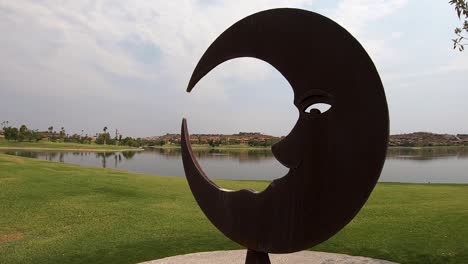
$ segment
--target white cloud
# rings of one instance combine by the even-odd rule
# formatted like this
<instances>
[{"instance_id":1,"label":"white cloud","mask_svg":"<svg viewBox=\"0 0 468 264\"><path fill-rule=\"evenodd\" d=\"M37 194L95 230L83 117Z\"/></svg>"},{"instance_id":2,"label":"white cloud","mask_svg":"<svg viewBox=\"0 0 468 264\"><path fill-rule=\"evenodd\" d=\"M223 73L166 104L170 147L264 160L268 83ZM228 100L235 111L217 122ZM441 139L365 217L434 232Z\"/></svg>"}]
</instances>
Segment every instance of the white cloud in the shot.
<instances>
[{"instance_id":1,"label":"white cloud","mask_svg":"<svg viewBox=\"0 0 468 264\"><path fill-rule=\"evenodd\" d=\"M399 9L403 7L407 4L408 0L343 0L338 5L334 13L333 17L353 34L361 34L369 23L391 15Z\"/></svg>"},{"instance_id":2,"label":"white cloud","mask_svg":"<svg viewBox=\"0 0 468 264\"><path fill-rule=\"evenodd\" d=\"M450 73L458 74L460 73L464 74L468 73L468 53L466 52L462 53L458 53L458 51L453 51L457 53L446 65L442 65L438 70L439 72Z\"/></svg>"},{"instance_id":3,"label":"white cloud","mask_svg":"<svg viewBox=\"0 0 468 264\"><path fill-rule=\"evenodd\" d=\"M395 31L397 32L392 32L390 35L391 38L394 39L398 40L399 39L403 36L403 33L401 32Z\"/></svg>"},{"instance_id":4,"label":"white cloud","mask_svg":"<svg viewBox=\"0 0 468 264\"><path fill-rule=\"evenodd\" d=\"M392 32L389 36L385 35L376 36L368 34L367 27L373 23L392 15L407 4L409 0L342 0L332 14L332 18L345 28L358 39L371 56L373 58L379 63L393 62L399 58L398 53L389 43L393 40L400 38L402 33L398 32Z\"/></svg>"},{"instance_id":5,"label":"white cloud","mask_svg":"<svg viewBox=\"0 0 468 264\"><path fill-rule=\"evenodd\" d=\"M258 1L254 3L245 0L201 6L198 1L105 1L87 2L77 1L56 3L48 1L43 2L27 1L12 1L1 4L13 18L27 20L25 24L11 19L4 19L3 24L7 27L20 28L20 31L11 33L8 38L17 35L14 41L17 51L38 54L45 54L37 50L37 42L31 38L31 33L42 31L41 35L53 39L61 38L55 54L47 54L47 61L43 61L44 66L63 71L69 70L89 72L90 66L96 66L110 73L134 78L155 80L155 76L161 75L166 78L177 79L190 73L198 59L215 37L231 24L243 17L254 12L277 6L299 6L307 1L300 0L292 1ZM152 43L162 51L161 63L165 66L161 69L147 68L115 44L120 41L135 37L146 42ZM265 68L250 64L244 65L233 64L229 69L229 75L239 78L265 77L266 72ZM29 29L27 24L35 24L37 28ZM245 74L246 70L253 74Z\"/></svg>"}]
</instances>

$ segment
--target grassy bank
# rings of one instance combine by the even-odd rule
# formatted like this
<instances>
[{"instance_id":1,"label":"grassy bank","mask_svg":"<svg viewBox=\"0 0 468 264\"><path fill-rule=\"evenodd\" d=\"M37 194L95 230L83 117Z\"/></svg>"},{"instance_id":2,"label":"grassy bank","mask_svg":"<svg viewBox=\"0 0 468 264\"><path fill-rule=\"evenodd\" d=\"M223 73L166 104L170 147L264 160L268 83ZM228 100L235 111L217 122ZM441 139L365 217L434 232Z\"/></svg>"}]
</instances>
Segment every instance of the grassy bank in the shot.
<instances>
[{"instance_id":1,"label":"grassy bank","mask_svg":"<svg viewBox=\"0 0 468 264\"><path fill-rule=\"evenodd\" d=\"M126 146L106 145L92 144L88 144L53 142L44 141L34 142L26 142L8 141L4 139L0 139L0 148L5 149L36 149L59 150L72 150L95 151L104 151L127 150L139 150L138 148L134 148Z\"/></svg>"},{"instance_id":2,"label":"grassy bank","mask_svg":"<svg viewBox=\"0 0 468 264\"><path fill-rule=\"evenodd\" d=\"M113 170L75 166L0 154L0 263L132 263L179 254L202 251L236 249L240 247L227 239L211 225L198 208L183 178L150 176ZM378 184L370 200L352 223L330 240L318 246L314 250L360 255L391 260L403 263L468 263L468 185ZM236 189L245 188L263 189L267 182L218 181L223 187Z\"/></svg>"}]
</instances>

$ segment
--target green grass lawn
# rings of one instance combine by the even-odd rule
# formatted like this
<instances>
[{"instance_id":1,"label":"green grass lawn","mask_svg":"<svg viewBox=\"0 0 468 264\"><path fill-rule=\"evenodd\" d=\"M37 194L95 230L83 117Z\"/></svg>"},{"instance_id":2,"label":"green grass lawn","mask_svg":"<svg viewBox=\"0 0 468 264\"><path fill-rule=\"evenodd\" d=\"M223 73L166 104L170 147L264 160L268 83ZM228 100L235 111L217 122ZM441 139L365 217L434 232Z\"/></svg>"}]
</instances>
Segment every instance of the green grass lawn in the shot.
<instances>
[{"instance_id":1,"label":"green grass lawn","mask_svg":"<svg viewBox=\"0 0 468 264\"><path fill-rule=\"evenodd\" d=\"M114 170L75 166L0 154L0 263L133 263L180 254L203 251L235 249L241 248L226 238L209 223L194 201L184 178L154 176L130 173ZM468 263L468 185L378 184L369 201L358 215L344 230L328 241L314 248L316 250L380 258L403 263ZM263 189L268 182L220 181L221 186L234 189L245 188Z\"/></svg>"},{"instance_id":2,"label":"green grass lawn","mask_svg":"<svg viewBox=\"0 0 468 264\"><path fill-rule=\"evenodd\" d=\"M113 150L132 149L131 147L125 146L108 145L90 144L69 143L55 142L49 142L45 140L42 140L38 142L26 142L8 141L4 139L0 139L0 147L19 148L44 148L59 149L57 150L64 149L74 149L78 150L82 149L105 150Z\"/></svg>"}]
</instances>

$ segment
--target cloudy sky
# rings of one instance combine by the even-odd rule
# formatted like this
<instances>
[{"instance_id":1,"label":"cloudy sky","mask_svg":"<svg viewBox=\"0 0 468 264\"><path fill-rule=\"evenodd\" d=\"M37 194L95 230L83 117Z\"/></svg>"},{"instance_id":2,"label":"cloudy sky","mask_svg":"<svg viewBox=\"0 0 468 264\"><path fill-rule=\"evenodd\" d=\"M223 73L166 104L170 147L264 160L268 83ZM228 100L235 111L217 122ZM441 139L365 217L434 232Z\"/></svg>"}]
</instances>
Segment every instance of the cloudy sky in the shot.
<instances>
[{"instance_id":1,"label":"cloudy sky","mask_svg":"<svg viewBox=\"0 0 468 264\"><path fill-rule=\"evenodd\" d=\"M377 67L385 87L390 110L391 134L418 131L428 131L446 133L468 133L468 51L463 53L452 50L453 30L459 23L453 8L444 0L428 0L423 2L414 0L258 0L238 0L234 1L200 0L151 1L147 0L52 1L42 0L0 0L0 61L0 121L7 120L14 125L26 124L44 131L51 124L57 129L63 126L70 133L84 131L93 135L107 125L113 131L116 127L126 136L148 136L179 131L182 117L187 117L191 133L233 133L241 131L257 131L275 135L286 135L295 123L298 114L293 105L292 91L284 78L268 64L254 59L238 59L222 64L201 81L192 93L187 94L185 90L192 71L202 54L215 38L231 25L246 16L265 9L280 7L296 7L318 12L338 22L354 35L368 51Z\"/></svg>"}]
</instances>

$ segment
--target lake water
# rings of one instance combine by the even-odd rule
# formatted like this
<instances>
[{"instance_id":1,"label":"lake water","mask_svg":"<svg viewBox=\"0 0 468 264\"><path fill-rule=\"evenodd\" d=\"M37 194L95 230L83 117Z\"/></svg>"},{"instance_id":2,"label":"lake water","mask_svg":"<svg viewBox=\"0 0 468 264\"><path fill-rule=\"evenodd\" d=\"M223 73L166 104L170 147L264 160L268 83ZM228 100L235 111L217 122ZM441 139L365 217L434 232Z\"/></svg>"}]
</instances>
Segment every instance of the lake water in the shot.
<instances>
[{"instance_id":1,"label":"lake water","mask_svg":"<svg viewBox=\"0 0 468 264\"><path fill-rule=\"evenodd\" d=\"M420 149L402 148L393 148L389 150L383 171L379 181L384 182L429 183L468 183L468 148L441 148L424 148ZM180 149L157 149L138 152L79 152L57 151L38 151L6 150L0 151L6 154L24 156L58 162L89 166L112 168L128 171L157 175L178 176L184 176ZM209 177L215 179L258 180L270 180L284 176L288 171L274 157L270 150L195 150L193 150L201 166Z\"/></svg>"}]
</instances>

